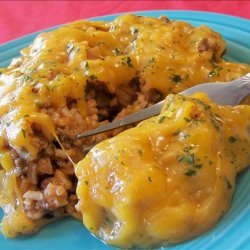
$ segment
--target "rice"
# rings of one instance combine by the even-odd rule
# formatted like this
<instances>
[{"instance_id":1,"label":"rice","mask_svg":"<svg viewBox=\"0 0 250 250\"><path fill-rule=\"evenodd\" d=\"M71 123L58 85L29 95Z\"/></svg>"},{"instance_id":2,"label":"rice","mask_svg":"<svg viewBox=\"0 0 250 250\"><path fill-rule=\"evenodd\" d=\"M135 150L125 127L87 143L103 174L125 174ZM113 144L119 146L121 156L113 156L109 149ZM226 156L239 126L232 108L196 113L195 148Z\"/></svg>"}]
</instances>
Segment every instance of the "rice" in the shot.
<instances>
[{"instance_id":1,"label":"rice","mask_svg":"<svg viewBox=\"0 0 250 250\"><path fill-rule=\"evenodd\" d=\"M27 191L23 196L23 198L31 200L42 200L43 198L43 196L42 192L38 191Z\"/></svg>"}]
</instances>

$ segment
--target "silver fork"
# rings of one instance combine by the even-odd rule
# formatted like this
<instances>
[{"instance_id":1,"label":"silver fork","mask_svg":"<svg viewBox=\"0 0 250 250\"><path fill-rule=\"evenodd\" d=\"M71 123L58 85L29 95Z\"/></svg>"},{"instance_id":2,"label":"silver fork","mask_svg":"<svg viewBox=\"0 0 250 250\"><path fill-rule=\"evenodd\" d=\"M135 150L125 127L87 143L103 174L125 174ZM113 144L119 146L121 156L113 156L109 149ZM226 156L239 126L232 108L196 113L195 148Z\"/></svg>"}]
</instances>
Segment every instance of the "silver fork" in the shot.
<instances>
[{"instance_id":1,"label":"silver fork","mask_svg":"<svg viewBox=\"0 0 250 250\"><path fill-rule=\"evenodd\" d=\"M244 76L230 82L210 83L206 83L194 86L180 93L181 94L186 96L198 92L203 92L207 94L213 101L221 105L231 105L231 106L239 104L242 99L250 93L250 72ZM115 120L112 122L101 126L78 135L78 138L82 138L97 134L117 128L121 127L138 122L159 114L163 105L164 101L161 102L124 117L125 118Z\"/></svg>"}]
</instances>

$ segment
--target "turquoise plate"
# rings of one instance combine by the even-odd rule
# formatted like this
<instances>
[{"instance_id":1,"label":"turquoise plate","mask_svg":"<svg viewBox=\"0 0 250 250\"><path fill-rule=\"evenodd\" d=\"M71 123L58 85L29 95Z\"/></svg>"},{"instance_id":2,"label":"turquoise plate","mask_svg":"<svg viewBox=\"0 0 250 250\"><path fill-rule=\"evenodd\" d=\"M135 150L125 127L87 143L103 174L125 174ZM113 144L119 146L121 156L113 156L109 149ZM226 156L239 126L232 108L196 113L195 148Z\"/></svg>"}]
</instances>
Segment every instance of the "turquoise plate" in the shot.
<instances>
[{"instance_id":1,"label":"turquoise plate","mask_svg":"<svg viewBox=\"0 0 250 250\"><path fill-rule=\"evenodd\" d=\"M250 172L248 168L237 177L237 184L235 193L230 211L210 230L206 233L194 239L166 249L172 250L221 249L246 249L250 249ZM37 234L30 236L26 236L15 239L6 239L0 234L0 250L7 250L13 249L18 250L47 250L58 249L63 250L68 249L73 250L96 249L100 250L115 249L106 245L94 237L85 229L81 223L71 218L67 218L49 225L40 230ZM225 58L231 60L245 62L250 64L250 21L246 19L225 15L206 12L186 11L158 11L136 12L141 15L157 17L166 14L169 18L187 21L196 26L204 24L219 32L227 42L228 51ZM19 55L20 48L28 46L38 33L29 35L2 45L0 48L0 67L7 66L11 59ZM119 15L102 16L92 19L97 20L101 20L110 21ZM0 217L3 215L1 210Z\"/></svg>"}]
</instances>

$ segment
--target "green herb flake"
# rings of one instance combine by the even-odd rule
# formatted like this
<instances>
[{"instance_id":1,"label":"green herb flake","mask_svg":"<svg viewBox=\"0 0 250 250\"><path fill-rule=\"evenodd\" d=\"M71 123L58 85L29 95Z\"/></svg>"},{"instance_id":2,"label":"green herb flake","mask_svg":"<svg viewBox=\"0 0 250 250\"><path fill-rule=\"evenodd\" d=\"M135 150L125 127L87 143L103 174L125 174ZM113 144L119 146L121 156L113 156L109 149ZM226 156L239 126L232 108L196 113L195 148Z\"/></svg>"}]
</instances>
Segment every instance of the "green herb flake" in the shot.
<instances>
[{"instance_id":1,"label":"green herb flake","mask_svg":"<svg viewBox=\"0 0 250 250\"><path fill-rule=\"evenodd\" d=\"M179 135L181 131L179 130L175 131L172 135L174 136Z\"/></svg>"},{"instance_id":2,"label":"green herb flake","mask_svg":"<svg viewBox=\"0 0 250 250\"><path fill-rule=\"evenodd\" d=\"M158 121L158 123L163 123L166 117L167 116L161 116Z\"/></svg>"},{"instance_id":3,"label":"green herb flake","mask_svg":"<svg viewBox=\"0 0 250 250\"><path fill-rule=\"evenodd\" d=\"M228 181L230 180L226 179L226 183L228 191L230 189L232 189L232 184Z\"/></svg>"},{"instance_id":4,"label":"green herb flake","mask_svg":"<svg viewBox=\"0 0 250 250\"><path fill-rule=\"evenodd\" d=\"M35 106L38 108L42 108L43 107L43 103L42 102L37 100L36 102L35 100Z\"/></svg>"},{"instance_id":5,"label":"green herb flake","mask_svg":"<svg viewBox=\"0 0 250 250\"><path fill-rule=\"evenodd\" d=\"M205 106L205 110L210 110L211 108L211 106L210 105L206 105L205 103L204 108Z\"/></svg>"},{"instance_id":6,"label":"green herb flake","mask_svg":"<svg viewBox=\"0 0 250 250\"><path fill-rule=\"evenodd\" d=\"M187 146L185 147L184 147L183 151L186 152L190 152L191 149L192 151L193 147L194 146Z\"/></svg>"},{"instance_id":7,"label":"green herb flake","mask_svg":"<svg viewBox=\"0 0 250 250\"><path fill-rule=\"evenodd\" d=\"M116 48L113 50L111 51L115 54L113 55L117 55L116 56L121 54L121 51L117 48Z\"/></svg>"},{"instance_id":8,"label":"green herb flake","mask_svg":"<svg viewBox=\"0 0 250 250\"><path fill-rule=\"evenodd\" d=\"M194 167L195 168L199 169L202 168L203 164L195 164Z\"/></svg>"},{"instance_id":9,"label":"green herb flake","mask_svg":"<svg viewBox=\"0 0 250 250\"><path fill-rule=\"evenodd\" d=\"M86 186L90 185L89 184L89 182L85 180L86 181L84 181Z\"/></svg>"},{"instance_id":10,"label":"green herb flake","mask_svg":"<svg viewBox=\"0 0 250 250\"><path fill-rule=\"evenodd\" d=\"M32 79L30 75L24 75L24 80L27 81L31 81Z\"/></svg>"},{"instance_id":11,"label":"green herb flake","mask_svg":"<svg viewBox=\"0 0 250 250\"><path fill-rule=\"evenodd\" d=\"M72 44L67 44L66 49L68 53L72 50L74 49L74 45Z\"/></svg>"},{"instance_id":12,"label":"green herb flake","mask_svg":"<svg viewBox=\"0 0 250 250\"><path fill-rule=\"evenodd\" d=\"M185 162L189 164L194 164L195 162L195 155L193 154L189 154L191 155L184 155L180 157L179 156L178 162Z\"/></svg>"},{"instance_id":13,"label":"green herb flake","mask_svg":"<svg viewBox=\"0 0 250 250\"><path fill-rule=\"evenodd\" d=\"M143 151L141 149L137 149L137 151L140 157L141 156L143 155Z\"/></svg>"},{"instance_id":14,"label":"green herb flake","mask_svg":"<svg viewBox=\"0 0 250 250\"><path fill-rule=\"evenodd\" d=\"M138 33L138 29L136 28L132 28L132 34L134 34Z\"/></svg>"},{"instance_id":15,"label":"green herb flake","mask_svg":"<svg viewBox=\"0 0 250 250\"><path fill-rule=\"evenodd\" d=\"M217 67L219 68L214 69L208 73L208 78L211 78L215 76L219 76L219 72L224 68L221 67Z\"/></svg>"},{"instance_id":16,"label":"green herb flake","mask_svg":"<svg viewBox=\"0 0 250 250\"><path fill-rule=\"evenodd\" d=\"M98 78L93 74L91 75L89 75L88 78L90 78L92 80L96 80Z\"/></svg>"},{"instance_id":17,"label":"green herb flake","mask_svg":"<svg viewBox=\"0 0 250 250\"><path fill-rule=\"evenodd\" d=\"M148 62L148 65L153 64L157 61L156 60L153 56Z\"/></svg>"},{"instance_id":18,"label":"green herb flake","mask_svg":"<svg viewBox=\"0 0 250 250\"><path fill-rule=\"evenodd\" d=\"M208 73L208 77L210 78L216 75L216 72L217 71L213 70Z\"/></svg>"},{"instance_id":19,"label":"green herb flake","mask_svg":"<svg viewBox=\"0 0 250 250\"><path fill-rule=\"evenodd\" d=\"M26 138L26 131L23 129L21 129L22 133L24 138Z\"/></svg>"},{"instance_id":20,"label":"green herb flake","mask_svg":"<svg viewBox=\"0 0 250 250\"><path fill-rule=\"evenodd\" d=\"M233 136L230 136L228 140L230 143L235 143L237 140L237 138Z\"/></svg>"},{"instance_id":21,"label":"green herb flake","mask_svg":"<svg viewBox=\"0 0 250 250\"><path fill-rule=\"evenodd\" d=\"M192 121L191 120L191 119L187 117L184 117L184 119L187 123Z\"/></svg>"},{"instance_id":22,"label":"green herb flake","mask_svg":"<svg viewBox=\"0 0 250 250\"><path fill-rule=\"evenodd\" d=\"M187 170L184 174L187 176L193 176L197 174L197 172L195 171L196 170L191 169Z\"/></svg>"},{"instance_id":23,"label":"green herb flake","mask_svg":"<svg viewBox=\"0 0 250 250\"><path fill-rule=\"evenodd\" d=\"M127 57L127 64L129 67L133 67L132 61L130 57Z\"/></svg>"},{"instance_id":24,"label":"green herb flake","mask_svg":"<svg viewBox=\"0 0 250 250\"><path fill-rule=\"evenodd\" d=\"M85 62L84 67L87 72L89 69L89 63L87 62Z\"/></svg>"},{"instance_id":25,"label":"green herb flake","mask_svg":"<svg viewBox=\"0 0 250 250\"><path fill-rule=\"evenodd\" d=\"M190 137L190 134L184 134L183 136L185 139Z\"/></svg>"},{"instance_id":26,"label":"green herb flake","mask_svg":"<svg viewBox=\"0 0 250 250\"><path fill-rule=\"evenodd\" d=\"M180 75L175 74L171 76L170 79L172 82L178 83L182 82L182 79Z\"/></svg>"}]
</instances>

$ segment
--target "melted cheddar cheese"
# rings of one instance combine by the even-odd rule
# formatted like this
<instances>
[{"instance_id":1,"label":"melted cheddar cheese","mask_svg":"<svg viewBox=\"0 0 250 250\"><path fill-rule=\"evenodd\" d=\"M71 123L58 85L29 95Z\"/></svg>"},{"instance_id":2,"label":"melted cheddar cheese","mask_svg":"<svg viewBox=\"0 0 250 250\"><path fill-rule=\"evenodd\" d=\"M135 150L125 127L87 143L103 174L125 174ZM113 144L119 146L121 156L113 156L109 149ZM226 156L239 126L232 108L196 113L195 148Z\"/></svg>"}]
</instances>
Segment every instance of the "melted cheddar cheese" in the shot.
<instances>
[{"instance_id":1,"label":"melted cheddar cheese","mask_svg":"<svg viewBox=\"0 0 250 250\"><path fill-rule=\"evenodd\" d=\"M31 233L44 223L40 220L34 221L27 217L23 207L23 195L18 185L20 176L10 152L15 151L19 156L27 161L34 161L40 153L34 138L33 124L37 124L50 142L56 140L56 129L51 116L45 112L41 112L41 108L46 108L48 104L56 109L67 105L67 98L76 99L76 107L87 124L85 90L87 82L103 83L113 95L120 86L126 86L134 79L139 79L144 85L145 90L155 89L165 96L170 92L175 93L194 85L205 82L218 81L228 81L241 76L250 71L249 65L224 61L221 57L226 47L225 42L219 34L204 26L196 28L187 23L179 21L170 21L166 18L158 18L140 17L133 15L124 15L111 22L80 21L69 24L55 30L40 34L29 47L22 50L20 58L14 60L9 67L0 70L0 159L1 163L0 174L0 204L6 215L2 222L2 232L9 237L13 237L21 233Z\"/></svg>"},{"instance_id":2,"label":"melted cheddar cheese","mask_svg":"<svg viewBox=\"0 0 250 250\"><path fill-rule=\"evenodd\" d=\"M122 133L95 146L75 168L78 179L77 193L79 198L78 209L81 211L84 225L93 233L108 243L120 247L148 247L158 245L168 245L180 242L198 235L212 227L229 208L235 185L236 173L250 165L249 149L250 145L250 106L241 106L232 107L220 106L210 101L205 94L198 94L188 97L172 94L167 97L160 115L144 121L137 126Z\"/></svg>"}]
</instances>

